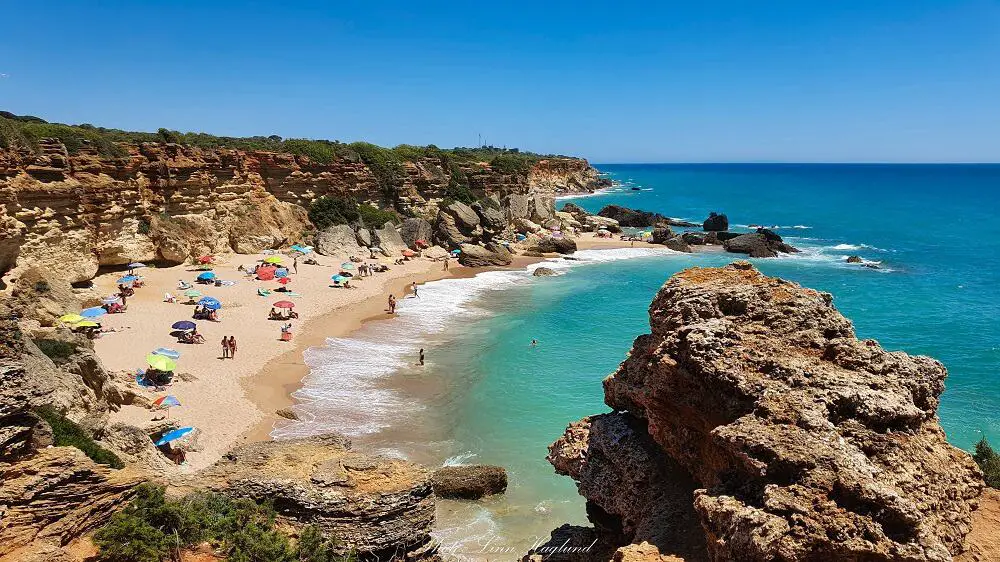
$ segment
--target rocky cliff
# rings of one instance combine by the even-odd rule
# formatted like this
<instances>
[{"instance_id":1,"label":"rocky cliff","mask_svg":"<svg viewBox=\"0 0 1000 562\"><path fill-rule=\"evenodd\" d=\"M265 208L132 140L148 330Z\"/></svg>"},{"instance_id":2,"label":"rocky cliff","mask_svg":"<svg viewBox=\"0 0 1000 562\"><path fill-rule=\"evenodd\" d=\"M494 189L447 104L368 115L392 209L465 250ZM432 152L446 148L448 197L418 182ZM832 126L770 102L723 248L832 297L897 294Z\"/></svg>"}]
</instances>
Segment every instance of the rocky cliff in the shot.
<instances>
[{"instance_id":1,"label":"rocky cliff","mask_svg":"<svg viewBox=\"0 0 1000 562\"><path fill-rule=\"evenodd\" d=\"M0 274L22 264L57 265L72 282L90 280L101 266L124 264L134 260L180 262L190 256L230 251L251 253L300 241L311 228L305 209L313 199L325 195L350 196L356 199L413 211L432 219L455 174L460 174L471 190L479 196L592 189L600 180L584 159L541 159L528 173L495 171L488 163L457 166L438 158L422 158L406 163L398 185L387 191L363 162L337 158L330 163L318 163L304 156L272 152L198 148L170 143L145 143L127 146L127 157L103 156L86 143L72 154L57 139L40 141L38 150L0 148Z\"/></svg>"},{"instance_id":2,"label":"rocky cliff","mask_svg":"<svg viewBox=\"0 0 1000 562\"><path fill-rule=\"evenodd\" d=\"M651 333L637 337L630 355L604 383L606 403L615 411L572 424L550 448L549 459L559 473L576 478L580 493L588 499L588 515L606 541L619 545L647 542L664 555L679 555L688 560L794 561L817 560L950 560L963 550L984 485L978 469L967 454L949 445L935 417L947 370L934 359L883 350L874 340L857 340L850 322L832 306L832 296L761 274L744 261L719 269L692 268L675 275L662 287L649 309Z\"/></svg>"}]
</instances>

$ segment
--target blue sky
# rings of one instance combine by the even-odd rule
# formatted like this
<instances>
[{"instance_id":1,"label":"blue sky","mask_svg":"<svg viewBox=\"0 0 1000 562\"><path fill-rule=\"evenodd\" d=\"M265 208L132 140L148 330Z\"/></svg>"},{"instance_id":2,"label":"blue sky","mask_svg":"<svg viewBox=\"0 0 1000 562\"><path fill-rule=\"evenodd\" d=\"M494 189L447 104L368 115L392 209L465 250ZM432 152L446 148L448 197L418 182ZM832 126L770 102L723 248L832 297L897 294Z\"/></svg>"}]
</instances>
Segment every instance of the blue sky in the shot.
<instances>
[{"instance_id":1,"label":"blue sky","mask_svg":"<svg viewBox=\"0 0 1000 562\"><path fill-rule=\"evenodd\" d=\"M718 161L1000 161L1000 1L880 1L578 2L296 2L292 8L277 2L0 2L6 23L0 41L0 109L61 122L88 123L134 130L172 129L230 135L262 134L395 144L475 145L480 134L491 144L583 156L598 162Z\"/></svg>"}]
</instances>

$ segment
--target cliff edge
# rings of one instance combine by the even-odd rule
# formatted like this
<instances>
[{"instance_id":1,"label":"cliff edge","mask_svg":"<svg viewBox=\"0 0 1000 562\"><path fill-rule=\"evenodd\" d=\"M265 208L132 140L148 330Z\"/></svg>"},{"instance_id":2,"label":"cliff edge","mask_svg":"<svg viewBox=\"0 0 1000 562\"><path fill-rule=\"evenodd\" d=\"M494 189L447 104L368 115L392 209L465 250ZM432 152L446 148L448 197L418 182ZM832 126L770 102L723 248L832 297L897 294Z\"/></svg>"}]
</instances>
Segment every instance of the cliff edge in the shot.
<instances>
[{"instance_id":1,"label":"cliff edge","mask_svg":"<svg viewBox=\"0 0 1000 562\"><path fill-rule=\"evenodd\" d=\"M588 502L588 516L607 542L617 545L649 543L663 555L676 555L688 560L796 561L817 560L950 560L963 551L984 486L979 470L968 454L948 444L936 414L947 370L932 358L885 351L875 340L858 340L850 322L835 309L830 295L761 274L745 261L722 268L692 268L676 274L661 288L649 309L651 333L637 337L628 358L604 381L605 401L615 411L573 423L550 448L549 460L559 473L573 477Z\"/></svg>"}]
</instances>

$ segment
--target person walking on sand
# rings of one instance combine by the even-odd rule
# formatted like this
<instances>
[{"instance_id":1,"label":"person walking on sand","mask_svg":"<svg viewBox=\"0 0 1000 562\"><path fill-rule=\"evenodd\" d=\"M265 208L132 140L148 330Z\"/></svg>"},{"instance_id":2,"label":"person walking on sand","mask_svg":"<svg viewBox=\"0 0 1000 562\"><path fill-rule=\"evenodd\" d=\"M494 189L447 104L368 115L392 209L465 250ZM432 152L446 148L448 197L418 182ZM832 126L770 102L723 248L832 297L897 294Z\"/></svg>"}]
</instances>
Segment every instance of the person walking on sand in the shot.
<instances>
[{"instance_id":1,"label":"person walking on sand","mask_svg":"<svg viewBox=\"0 0 1000 562\"><path fill-rule=\"evenodd\" d=\"M443 264L443 269L444 271L448 271L449 269L449 258L445 256Z\"/></svg>"},{"instance_id":2,"label":"person walking on sand","mask_svg":"<svg viewBox=\"0 0 1000 562\"><path fill-rule=\"evenodd\" d=\"M296 275L297 273L298 258L297 255L294 259L293 257L293 270Z\"/></svg>"},{"instance_id":3,"label":"person walking on sand","mask_svg":"<svg viewBox=\"0 0 1000 562\"><path fill-rule=\"evenodd\" d=\"M413 296L419 298L418 292L418 288L417 284L414 280L411 285Z\"/></svg>"},{"instance_id":4,"label":"person walking on sand","mask_svg":"<svg viewBox=\"0 0 1000 562\"><path fill-rule=\"evenodd\" d=\"M228 339L224 336L221 341L222 349L222 359L229 358L230 354L230 349Z\"/></svg>"},{"instance_id":5,"label":"person walking on sand","mask_svg":"<svg viewBox=\"0 0 1000 562\"><path fill-rule=\"evenodd\" d=\"M388 300L389 313L391 314L395 314L396 302L394 295L390 294Z\"/></svg>"},{"instance_id":6,"label":"person walking on sand","mask_svg":"<svg viewBox=\"0 0 1000 562\"><path fill-rule=\"evenodd\" d=\"M237 350L237 344L234 336L230 335L228 339L229 354L231 359L235 359L235 354Z\"/></svg>"},{"instance_id":7,"label":"person walking on sand","mask_svg":"<svg viewBox=\"0 0 1000 562\"><path fill-rule=\"evenodd\" d=\"M424 349L420 347L419 354L419 363L422 367L425 363L425 358Z\"/></svg>"}]
</instances>

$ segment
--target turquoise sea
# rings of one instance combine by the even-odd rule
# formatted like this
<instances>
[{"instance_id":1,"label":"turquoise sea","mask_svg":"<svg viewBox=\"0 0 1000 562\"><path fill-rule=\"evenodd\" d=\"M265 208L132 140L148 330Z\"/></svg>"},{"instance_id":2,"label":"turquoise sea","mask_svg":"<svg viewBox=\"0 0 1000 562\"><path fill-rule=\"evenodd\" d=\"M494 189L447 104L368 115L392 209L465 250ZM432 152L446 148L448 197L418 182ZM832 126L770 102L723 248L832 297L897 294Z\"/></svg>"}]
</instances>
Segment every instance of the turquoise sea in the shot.
<instances>
[{"instance_id":1,"label":"turquoise sea","mask_svg":"<svg viewBox=\"0 0 1000 562\"><path fill-rule=\"evenodd\" d=\"M738 257L730 254L681 254L650 248L579 252L580 260L551 262L559 276L534 278L527 272L491 272L472 279L440 281L421 288L419 299L404 299L397 321L370 324L355 335L306 352L312 372L300 394L307 420L283 430L277 437L336 430L355 435L360 445L434 465L463 462L500 464L508 469L511 481L507 496L478 504L445 502L439 510L439 539L473 559L478 552L493 552L491 559L510 559L560 523L584 523L583 503L569 478L557 476L545 460L546 448L572 420L604 411L601 381L623 359L634 337L648 330L646 309L655 292L670 275L689 266L723 265ZM853 321L860 337L878 339L884 347L933 356L946 364L950 373L939 414L951 443L968 450L983 435L1000 445L1000 166L993 165L597 165L620 185L606 193L572 200L592 212L613 203L699 222L711 211L727 212L731 225L767 224L804 252L793 256L754 261L762 271L834 294L836 306ZM854 253L881 266L877 270L844 263ZM427 348L428 365L415 367L416 349Z\"/></svg>"}]
</instances>

